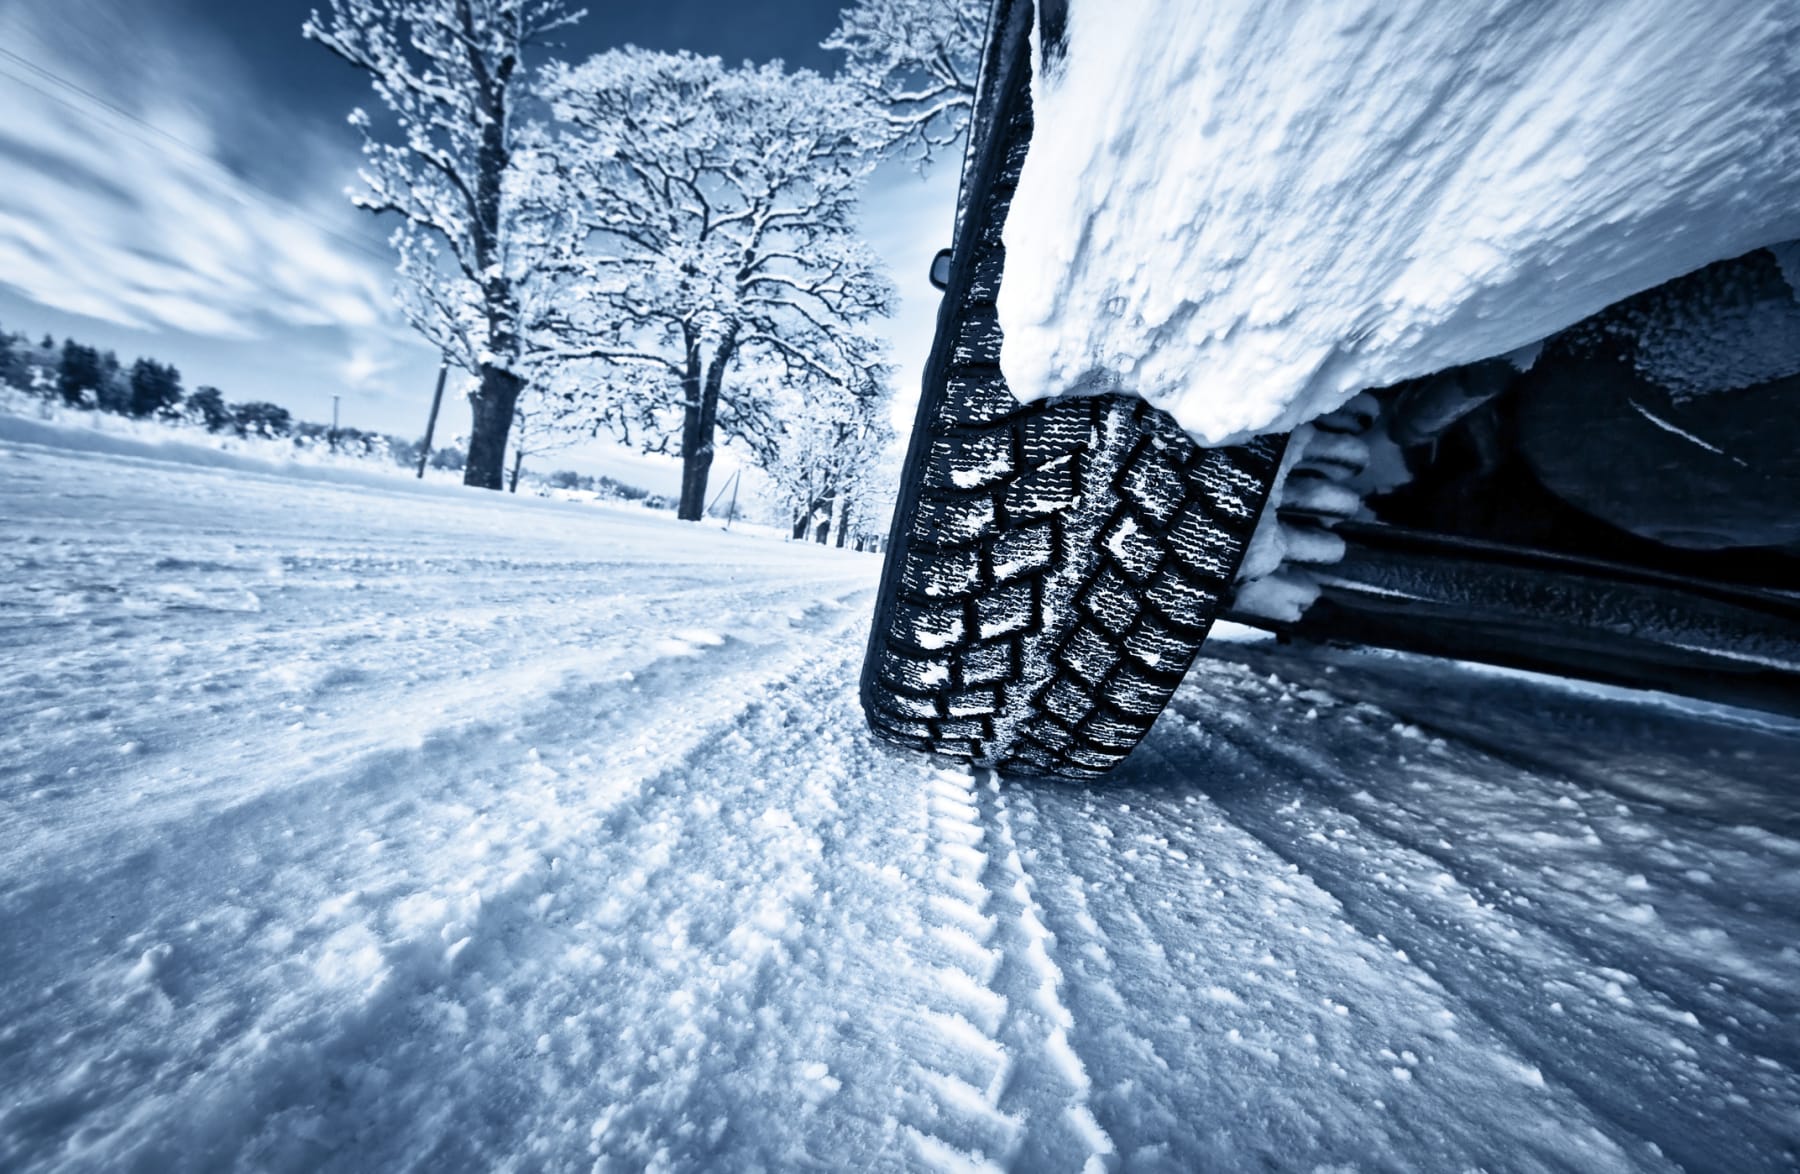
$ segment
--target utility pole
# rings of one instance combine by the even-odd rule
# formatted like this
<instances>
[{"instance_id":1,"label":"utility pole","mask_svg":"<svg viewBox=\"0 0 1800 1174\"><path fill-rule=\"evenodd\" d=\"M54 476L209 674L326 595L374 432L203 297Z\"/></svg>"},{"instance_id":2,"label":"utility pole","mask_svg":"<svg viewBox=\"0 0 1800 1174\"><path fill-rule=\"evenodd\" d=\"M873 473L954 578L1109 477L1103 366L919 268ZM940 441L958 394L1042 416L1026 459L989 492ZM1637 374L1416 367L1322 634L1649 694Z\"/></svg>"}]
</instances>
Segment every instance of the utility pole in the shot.
<instances>
[{"instance_id":1,"label":"utility pole","mask_svg":"<svg viewBox=\"0 0 1800 1174\"><path fill-rule=\"evenodd\" d=\"M422 480L426 468L445 385L448 365L446 361L441 362L418 463L417 478Z\"/></svg>"},{"instance_id":2,"label":"utility pole","mask_svg":"<svg viewBox=\"0 0 1800 1174\"><path fill-rule=\"evenodd\" d=\"M737 497L737 489L742 470L735 471L727 487L731 490L731 501L728 519L724 529L729 530L731 523L735 518L735 508ZM722 488L709 505L708 504L702 512L703 517L716 507L718 501L724 497L726 489Z\"/></svg>"},{"instance_id":3,"label":"utility pole","mask_svg":"<svg viewBox=\"0 0 1800 1174\"><path fill-rule=\"evenodd\" d=\"M340 395L333 393L333 420L329 443L331 450L335 452L337 448L339 425L339 409Z\"/></svg>"}]
</instances>

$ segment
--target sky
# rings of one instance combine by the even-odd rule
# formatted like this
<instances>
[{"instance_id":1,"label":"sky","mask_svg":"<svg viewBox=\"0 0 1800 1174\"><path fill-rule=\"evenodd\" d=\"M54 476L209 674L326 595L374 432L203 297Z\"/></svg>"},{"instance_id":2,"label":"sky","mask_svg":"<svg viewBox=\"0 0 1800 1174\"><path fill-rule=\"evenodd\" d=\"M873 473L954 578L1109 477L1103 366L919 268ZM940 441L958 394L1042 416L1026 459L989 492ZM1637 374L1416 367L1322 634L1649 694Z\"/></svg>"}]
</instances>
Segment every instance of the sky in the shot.
<instances>
[{"instance_id":1,"label":"sky","mask_svg":"<svg viewBox=\"0 0 1800 1174\"><path fill-rule=\"evenodd\" d=\"M343 424L409 435L421 434L437 366L436 354L412 333L391 306L392 259L384 241L393 225L351 207L344 191L355 184L359 140L345 118L353 107L377 103L364 78L298 32L313 4L298 0L0 0L0 254L0 329L78 339L116 350L127 363L140 354L175 363L187 387L217 385L230 400L271 399L310 419L329 420L335 394ZM560 34L556 54L573 60L626 43L831 71L838 56L817 47L837 24L839 0L596 0L584 22ZM936 294L923 279L933 252L949 242L956 168L939 163L925 178L898 164L877 171L863 205L863 230L886 262L902 298L891 328L898 367L896 421L909 421L936 310ZM679 483L671 462L592 445L545 461L620 476L662 492ZM448 396L439 442L467 429L467 409Z\"/></svg>"}]
</instances>

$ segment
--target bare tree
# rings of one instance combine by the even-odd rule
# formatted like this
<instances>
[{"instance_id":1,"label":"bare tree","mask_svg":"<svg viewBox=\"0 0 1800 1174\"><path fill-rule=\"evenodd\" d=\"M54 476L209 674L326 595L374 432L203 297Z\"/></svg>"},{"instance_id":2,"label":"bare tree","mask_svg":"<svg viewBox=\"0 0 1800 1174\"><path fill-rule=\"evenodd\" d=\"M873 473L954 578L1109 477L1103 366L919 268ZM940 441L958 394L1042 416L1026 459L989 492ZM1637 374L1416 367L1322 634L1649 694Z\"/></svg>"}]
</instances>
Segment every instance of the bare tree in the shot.
<instances>
[{"instance_id":1,"label":"bare tree","mask_svg":"<svg viewBox=\"0 0 1800 1174\"><path fill-rule=\"evenodd\" d=\"M939 149L956 144L964 137L972 109L989 5L988 0L855 0L843 13L839 26L821 47L846 53L843 77L863 92L880 112L888 133L888 149L923 162Z\"/></svg>"},{"instance_id":2,"label":"bare tree","mask_svg":"<svg viewBox=\"0 0 1800 1174\"><path fill-rule=\"evenodd\" d=\"M557 263L559 296L533 324L545 365L593 363L636 370L637 379L598 378L570 391L569 407L648 451L678 453L684 465L679 517L697 521L703 513L715 442L720 436L746 444L758 464L772 459L782 430L779 390L782 386L849 386L862 378L870 343L858 326L891 310L892 293L877 260L856 232L852 214L880 137L863 98L848 86L774 64L726 69L717 58L626 49L546 72L544 93L564 127L553 149L572 213L562 219L573 226Z\"/></svg>"},{"instance_id":3,"label":"bare tree","mask_svg":"<svg viewBox=\"0 0 1800 1174\"><path fill-rule=\"evenodd\" d=\"M545 402L538 390L533 388L523 394L515 409L515 418L510 440L511 464L507 479L507 491L515 494L526 458L542 456L568 448L585 438L557 408L555 404Z\"/></svg>"},{"instance_id":4,"label":"bare tree","mask_svg":"<svg viewBox=\"0 0 1800 1174\"><path fill-rule=\"evenodd\" d=\"M470 397L472 418L465 484L498 490L502 485L506 448L517 400L525 383L520 287L533 270L520 202L533 184L515 115L525 78L522 54L552 31L575 23L585 13L565 10L564 0L331 0L328 19L315 9L302 32L366 74L392 119L385 135L361 108L350 117L363 136L365 190L353 197L361 208L402 217L393 242L399 254L401 305L412 326L479 380Z\"/></svg>"}]
</instances>

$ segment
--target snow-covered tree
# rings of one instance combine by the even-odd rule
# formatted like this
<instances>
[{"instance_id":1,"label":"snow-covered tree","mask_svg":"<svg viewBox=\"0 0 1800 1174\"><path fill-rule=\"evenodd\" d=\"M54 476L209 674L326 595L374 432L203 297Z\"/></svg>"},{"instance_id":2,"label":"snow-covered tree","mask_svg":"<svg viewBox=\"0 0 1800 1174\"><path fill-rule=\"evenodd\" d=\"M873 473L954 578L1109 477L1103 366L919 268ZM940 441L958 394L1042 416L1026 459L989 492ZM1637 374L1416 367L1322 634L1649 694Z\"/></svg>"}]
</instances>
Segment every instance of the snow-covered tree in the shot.
<instances>
[{"instance_id":1,"label":"snow-covered tree","mask_svg":"<svg viewBox=\"0 0 1800 1174\"><path fill-rule=\"evenodd\" d=\"M989 0L856 0L843 12L839 26L822 47L846 53L843 77L862 91L879 111L887 130L889 148L922 162L937 150L958 143L966 132L972 108L989 7Z\"/></svg>"},{"instance_id":2,"label":"snow-covered tree","mask_svg":"<svg viewBox=\"0 0 1800 1174\"><path fill-rule=\"evenodd\" d=\"M26 340L21 336L16 336L0 328L0 386L28 387L30 382L30 374L25 359Z\"/></svg>"},{"instance_id":3,"label":"snow-covered tree","mask_svg":"<svg viewBox=\"0 0 1800 1174\"><path fill-rule=\"evenodd\" d=\"M138 417L171 413L177 409L183 397L179 372L174 366L160 363L140 357L134 364L129 373L129 413Z\"/></svg>"},{"instance_id":4,"label":"snow-covered tree","mask_svg":"<svg viewBox=\"0 0 1800 1174\"><path fill-rule=\"evenodd\" d=\"M331 0L328 18L315 10L302 31L366 74L387 109L389 128L359 109L350 118L363 135L365 189L354 197L360 207L402 218L393 240L399 255L401 306L413 326L479 381L469 397L472 419L465 484L499 490L516 402L525 384L520 286L533 274L528 215L517 205L531 188L531 151L522 141L527 129L515 120L525 81L524 51L584 15L566 8L563 0Z\"/></svg>"},{"instance_id":5,"label":"snow-covered tree","mask_svg":"<svg viewBox=\"0 0 1800 1174\"><path fill-rule=\"evenodd\" d=\"M63 344L58 371L58 388L65 402L73 406L90 406L104 379L100 353L96 348L77 343L71 338Z\"/></svg>"},{"instance_id":6,"label":"snow-covered tree","mask_svg":"<svg viewBox=\"0 0 1800 1174\"><path fill-rule=\"evenodd\" d=\"M281 406L265 401L251 401L231 405L234 424L238 435L268 437L284 437L290 435L293 429L293 420L290 412Z\"/></svg>"},{"instance_id":7,"label":"snow-covered tree","mask_svg":"<svg viewBox=\"0 0 1800 1174\"><path fill-rule=\"evenodd\" d=\"M648 451L675 453L684 461L680 517L700 519L717 438L743 443L758 463L772 460L782 431L781 386L848 387L863 379L870 343L860 325L891 310L892 290L854 225L854 206L882 135L861 95L849 86L775 64L726 68L717 58L626 49L546 71L543 92L564 127L553 148L571 226L555 269L562 284L534 323L542 342L535 359L562 368L566 407ZM569 376L572 363L610 367L595 377Z\"/></svg>"},{"instance_id":8,"label":"snow-covered tree","mask_svg":"<svg viewBox=\"0 0 1800 1174\"><path fill-rule=\"evenodd\" d=\"M782 427L773 451L762 465L776 488L795 538L811 536L822 542L835 532L841 545L862 524L875 520L878 496L884 489L876 470L896 436L889 420L891 368L881 361L880 351L872 349L859 378L846 384L789 387L781 407Z\"/></svg>"},{"instance_id":9,"label":"snow-covered tree","mask_svg":"<svg viewBox=\"0 0 1800 1174\"><path fill-rule=\"evenodd\" d=\"M189 418L205 427L208 432L217 433L230 426L233 418L221 391L217 387L203 385L187 398L185 406Z\"/></svg>"}]
</instances>

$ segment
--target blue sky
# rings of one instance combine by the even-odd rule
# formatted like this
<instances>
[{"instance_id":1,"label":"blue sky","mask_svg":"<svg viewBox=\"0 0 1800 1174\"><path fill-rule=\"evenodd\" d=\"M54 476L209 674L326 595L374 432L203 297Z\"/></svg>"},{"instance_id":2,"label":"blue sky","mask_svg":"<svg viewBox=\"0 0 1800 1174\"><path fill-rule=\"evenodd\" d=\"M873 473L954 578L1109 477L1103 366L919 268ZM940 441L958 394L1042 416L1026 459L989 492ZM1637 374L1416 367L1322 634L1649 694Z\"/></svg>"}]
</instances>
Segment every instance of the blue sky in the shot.
<instances>
[{"instance_id":1,"label":"blue sky","mask_svg":"<svg viewBox=\"0 0 1800 1174\"><path fill-rule=\"evenodd\" d=\"M33 334L71 335L115 349L127 360L141 354L173 361L189 387L212 383L233 400L271 399L313 419L329 418L333 393L341 396L344 423L413 435L420 433L437 362L388 305L392 264L383 241L391 226L350 207L343 190L355 182L358 140L344 118L352 107L375 102L362 77L298 34L312 3L296 0L0 0L0 274L0 327ZM837 57L817 47L836 24L839 0L597 0L584 23L563 34L560 55L575 59L625 42L831 70ZM955 167L939 165L926 180L898 165L879 171L865 203L864 227L902 292L901 311L894 322L901 420L908 418L937 303L923 276L931 254L948 241ZM658 488L675 483L668 463L590 447L553 462L612 472ZM444 426L453 434L466 428L466 408L449 403Z\"/></svg>"}]
</instances>

